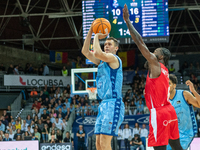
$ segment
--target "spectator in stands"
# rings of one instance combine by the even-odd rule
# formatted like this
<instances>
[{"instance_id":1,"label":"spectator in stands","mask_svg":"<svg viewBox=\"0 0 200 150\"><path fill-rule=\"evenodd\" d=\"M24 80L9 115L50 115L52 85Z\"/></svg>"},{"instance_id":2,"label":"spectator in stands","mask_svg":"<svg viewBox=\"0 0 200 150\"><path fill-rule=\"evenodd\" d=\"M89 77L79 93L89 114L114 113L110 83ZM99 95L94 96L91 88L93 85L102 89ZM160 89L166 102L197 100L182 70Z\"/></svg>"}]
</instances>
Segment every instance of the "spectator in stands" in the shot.
<instances>
[{"instance_id":1,"label":"spectator in stands","mask_svg":"<svg viewBox=\"0 0 200 150\"><path fill-rule=\"evenodd\" d=\"M45 64L47 63L43 63L43 74L44 76L48 76L49 74L49 69L47 65Z\"/></svg>"},{"instance_id":2,"label":"spectator in stands","mask_svg":"<svg viewBox=\"0 0 200 150\"><path fill-rule=\"evenodd\" d=\"M127 101L125 101L125 115L128 115L129 114L130 106L129 106Z\"/></svg>"},{"instance_id":3,"label":"spectator in stands","mask_svg":"<svg viewBox=\"0 0 200 150\"><path fill-rule=\"evenodd\" d=\"M123 130L121 129L121 125L118 130L118 134L117 141L119 148L119 150L121 150L121 142L123 139Z\"/></svg>"},{"instance_id":4,"label":"spectator in stands","mask_svg":"<svg viewBox=\"0 0 200 150\"><path fill-rule=\"evenodd\" d=\"M35 136L40 142L41 138L41 135L38 131L37 126L35 126L34 131Z\"/></svg>"},{"instance_id":5,"label":"spectator in stands","mask_svg":"<svg viewBox=\"0 0 200 150\"><path fill-rule=\"evenodd\" d=\"M33 133L32 136L32 140L39 140L37 139L39 138L35 137L35 133Z\"/></svg>"},{"instance_id":6,"label":"spectator in stands","mask_svg":"<svg viewBox=\"0 0 200 150\"><path fill-rule=\"evenodd\" d=\"M1 121L0 119L0 131L6 132L5 131L5 126Z\"/></svg>"},{"instance_id":7,"label":"spectator in stands","mask_svg":"<svg viewBox=\"0 0 200 150\"><path fill-rule=\"evenodd\" d=\"M67 123L65 119L63 117L62 124L62 131L64 132L67 126Z\"/></svg>"},{"instance_id":8,"label":"spectator in stands","mask_svg":"<svg viewBox=\"0 0 200 150\"><path fill-rule=\"evenodd\" d=\"M26 120L26 122L29 126L31 124L32 118L30 115L27 115Z\"/></svg>"},{"instance_id":9,"label":"spectator in stands","mask_svg":"<svg viewBox=\"0 0 200 150\"><path fill-rule=\"evenodd\" d=\"M51 124L49 117L47 120L47 123L49 130L52 126L52 122Z\"/></svg>"},{"instance_id":10,"label":"spectator in stands","mask_svg":"<svg viewBox=\"0 0 200 150\"><path fill-rule=\"evenodd\" d=\"M23 72L23 69L20 63L18 66L18 70L21 72Z\"/></svg>"},{"instance_id":11,"label":"spectator in stands","mask_svg":"<svg viewBox=\"0 0 200 150\"><path fill-rule=\"evenodd\" d=\"M56 136L59 143L62 143L63 138L62 133L62 132L59 128L56 132Z\"/></svg>"},{"instance_id":12,"label":"spectator in stands","mask_svg":"<svg viewBox=\"0 0 200 150\"><path fill-rule=\"evenodd\" d=\"M81 107L80 109L78 104L76 107L76 114L77 116L81 116Z\"/></svg>"},{"instance_id":13,"label":"spectator in stands","mask_svg":"<svg viewBox=\"0 0 200 150\"><path fill-rule=\"evenodd\" d=\"M44 91L40 91L39 97L42 98L42 101L45 100L46 97L44 93L42 92Z\"/></svg>"},{"instance_id":14,"label":"spectator in stands","mask_svg":"<svg viewBox=\"0 0 200 150\"><path fill-rule=\"evenodd\" d=\"M36 99L33 105L32 104L32 109L35 107L39 110L41 106L40 102L39 104L37 100Z\"/></svg>"},{"instance_id":15,"label":"spectator in stands","mask_svg":"<svg viewBox=\"0 0 200 150\"><path fill-rule=\"evenodd\" d=\"M4 115L2 115L1 118L2 123L6 126L4 127L8 126L8 121L6 120L5 119Z\"/></svg>"},{"instance_id":16,"label":"spectator in stands","mask_svg":"<svg viewBox=\"0 0 200 150\"><path fill-rule=\"evenodd\" d=\"M59 119L58 117L57 117L55 122L54 122L57 128L61 130L62 130L62 123Z\"/></svg>"},{"instance_id":17,"label":"spectator in stands","mask_svg":"<svg viewBox=\"0 0 200 150\"><path fill-rule=\"evenodd\" d=\"M98 112L97 106L96 106L94 101L92 101L91 110L92 108L92 115L97 115L97 110Z\"/></svg>"},{"instance_id":18,"label":"spectator in stands","mask_svg":"<svg viewBox=\"0 0 200 150\"><path fill-rule=\"evenodd\" d=\"M19 65L16 65L13 71L14 75L19 75L18 66Z\"/></svg>"},{"instance_id":19,"label":"spectator in stands","mask_svg":"<svg viewBox=\"0 0 200 150\"><path fill-rule=\"evenodd\" d=\"M69 83L66 88L67 93L70 94L71 93L71 89Z\"/></svg>"},{"instance_id":20,"label":"spectator in stands","mask_svg":"<svg viewBox=\"0 0 200 150\"><path fill-rule=\"evenodd\" d=\"M66 132L66 136L63 141L63 143L72 143L72 146L74 146L74 144L73 137L72 139L69 132Z\"/></svg>"},{"instance_id":21,"label":"spectator in stands","mask_svg":"<svg viewBox=\"0 0 200 150\"><path fill-rule=\"evenodd\" d=\"M17 133L15 134L13 139L17 140L16 139L19 134L21 137L21 130L19 129L17 129Z\"/></svg>"},{"instance_id":22,"label":"spectator in stands","mask_svg":"<svg viewBox=\"0 0 200 150\"><path fill-rule=\"evenodd\" d=\"M12 125L12 133L15 134L17 133L15 125Z\"/></svg>"},{"instance_id":23,"label":"spectator in stands","mask_svg":"<svg viewBox=\"0 0 200 150\"><path fill-rule=\"evenodd\" d=\"M9 131L9 139L10 137L13 141L14 135L14 134L11 128Z\"/></svg>"},{"instance_id":24,"label":"spectator in stands","mask_svg":"<svg viewBox=\"0 0 200 150\"><path fill-rule=\"evenodd\" d=\"M21 141L22 140L22 136L21 135L17 135L16 140L17 141Z\"/></svg>"},{"instance_id":25,"label":"spectator in stands","mask_svg":"<svg viewBox=\"0 0 200 150\"><path fill-rule=\"evenodd\" d=\"M145 149L146 146L146 138L148 138L148 130L146 128L146 124L143 124L142 127L140 135L142 142L144 146Z\"/></svg>"},{"instance_id":26,"label":"spectator in stands","mask_svg":"<svg viewBox=\"0 0 200 150\"><path fill-rule=\"evenodd\" d=\"M28 127L27 131L30 136L32 133L34 133L34 130L33 129L29 124Z\"/></svg>"},{"instance_id":27,"label":"spectator in stands","mask_svg":"<svg viewBox=\"0 0 200 150\"><path fill-rule=\"evenodd\" d=\"M37 99L38 95L38 94L35 88L34 87L30 94L31 98L33 98L33 102L35 99L36 97Z\"/></svg>"},{"instance_id":28,"label":"spectator in stands","mask_svg":"<svg viewBox=\"0 0 200 150\"><path fill-rule=\"evenodd\" d=\"M12 141L11 137L10 139L9 137L9 133L5 133L4 136L5 134L5 139L4 137L3 141Z\"/></svg>"},{"instance_id":29,"label":"spectator in stands","mask_svg":"<svg viewBox=\"0 0 200 150\"><path fill-rule=\"evenodd\" d=\"M85 150L86 150L85 143L85 131L83 130L83 126L81 125L79 125L79 130L78 130L76 135L78 138L78 150L82 149Z\"/></svg>"},{"instance_id":30,"label":"spectator in stands","mask_svg":"<svg viewBox=\"0 0 200 150\"><path fill-rule=\"evenodd\" d=\"M141 81L141 76L140 78L139 73L135 73L137 74L133 77L133 84L136 83L140 83Z\"/></svg>"},{"instance_id":31,"label":"spectator in stands","mask_svg":"<svg viewBox=\"0 0 200 150\"><path fill-rule=\"evenodd\" d=\"M130 147L129 140L133 139L132 138L131 133L131 129L129 129L129 125L127 124L125 124L123 131L123 136L124 140L125 150L130 150Z\"/></svg>"},{"instance_id":32,"label":"spectator in stands","mask_svg":"<svg viewBox=\"0 0 200 150\"><path fill-rule=\"evenodd\" d=\"M142 143L141 139L138 134L135 134L133 139L132 139L130 143L131 147L131 150L137 150L135 149L140 148L140 150L144 150L144 147Z\"/></svg>"},{"instance_id":33,"label":"spectator in stands","mask_svg":"<svg viewBox=\"0 0 200 150\"><path fill-rule=\"evenodd\" d=\"M49 131L50 133L54 130L56 132L58 128L57 128L55 123L52 123L52 126Z\"/></svg>"},{"instance_id":34,"label":"spectator in stands","mask_svg":"<svg viewBox=\"0 0 200 150\"><path fill-rule=\"evenodd\" d=\"M134 101L131 101L129 112L129 115L136 115L137 111L136 105L135 105Z\"/></svg>"},{"instance_id":35,"label":"spectator in stands","mask_svg":"<svg viewBox=\"0 0 200 150\"><path fill-rule=\"evenodd\" d=\"M67 100L65 99L69 97L69 93L68 95L67 90L65 90L61 93L61 97L65 100Z\"/></svg>"},{"instance_id":36,"label":"spectator in stands","mask_svg":"<svg viewBox=\"0 0 200 150\"><path fill-rule=\"evenodd\" d=\"M7 74L13 74L13 71L14 69L12 64L11 63L7 71Z\"/></svg>"},{"instance_id":37,"label":"spectator in stands","mask_svg":"<svg viewBox=\"0 0 200 150\"><path fill-rule=\"evenodd\" d=\"M70 108L70 102L69 104L68 99L65 99L65 103L64 103L66 106L66 108Z\"/></svg>"},{"instance_id":38,"label":"spectator in stands","mask_svg":"<svg viewBox=\"0 0 200 150\"><path fill-rule=\"evenodd\" d=\"M133 129L133 133L132 136L133 138L135 134L136 134L140 135L141 131L141 128L140 128L138 123L136 121L135 126Z\"/></svg>"},{"instance_id":39,"label":"spectator in stands","mask_svg":"<svg viewBox=\"0 0 200 150\"><path fill-rule=\"evenodd\" d=\"M48 141L48 139L49 129L47 124L44 124L44 127L42 131L42 138L44 143L47 143Z\"/></svg>"},{"instance_id":40,"label":"spectator in stands","mask_svg":"<svg viewBox=\"0 0 200 150\"><path fill-rule=\"evenodd\" d=\"M0 67L0 71L5 71L5 68L3 63L1 63Z\"/></svg>"},{"instance_id":41,"label":"spectator in stands","mask_svg":"<svg viewBox=\"0 0 200 150\"><path fill-rule=\"evenodd\" d=\"M50 141L52 135L56 136L55 137L55 139L57 139L56 134L57 129L56 131L54 130L52 130L49 134L48 136Z\"/></svg>"},{"instance_id":42,"label":"spectator in stands","mask_svg":"<svg viewBox=\"0 0 200 150\"><path fill-rule=\"evenodd\" d=\"M46 90L44 87L43 92L46 98L48 98L49 101L49 91L48 93L47 88Z\"/></svg>"},{"instance_id":43,"label":"spectator in stands","mask_svg":"<svg viewBox=\"0 0 200 150\"><path fill-rule=\"evenodd\" d=\"M7 132L11 131L9 130L12 129L12 125L11 122L9 122L7 127L6 128L6 132Z\"/></svg>"},{"instance_id":44,"label":"spectator in stands","mask_svg":"<svg viewBox=\"0 0 200 150\"><path fill-rule=\"evenodd\" d=\"M169 72L170 74L175 72L175 69L173 64L172 63L170 69L169 67Z\"/></svg>"},{"instance_id":45,"label":"spectator in stands","mask_svg":"<svg viewBox=\"0 0 200 150\"><path fill-rule=\"evenodd\" d=\"M39 74L40 76L43 75L43 67L40 67L38 72L38 76Z\"/></svg>"},{"instance_id":46,"label":"spectator in stands","mask_svg":"<svg viewBox=\"0 0 200 150\"><path fill-rule=\"evenodd\" d=\"M59 142L55 137L55 135L51 135L51 141L50 139L49 143L59 143Z\"/></svg>"},{"instance_id":47,"label":"spectator in stands","mask_svg":"<svg viewBox=\"0 0 200 150\"><path fill-rule=\"evenodd\" d=\"M20 129L21 131L21 125L18 120L14 121L17 123L15 125L16 129Z\"/></svg>"},{"instance_id":48,"label":"spectator in stands","mask_svg":"<svg viewBox=\"0 0 200 150\"><path fill-rule=\"evenodd\" d=\"M11 124L14 125L15 125L15 122L13 117L11 120Z\"/></svg>"},{"instance_id":49,"label":"spectator in stands","mask_svg":"<svg viewBox=\"0 0 200 150\"><path fill-rule=\"evenodd\" d=\"M70 112L71 112L75 109L73 104L70 104Z\"/></svg>"},{"instance_id":50,"label":"spectator in stands","mask_svg":"<svg viewBox=\"0 0 200 150\"><path fill-rule=\"evenodd\" d=\"M6 109L5 111L4 109L3 114L4 118L9 122L11 121L11 117L10 113L7 113Z\"/></svg>"},{"instance_id":51,"label":"spectator in stands","mask_svg":"<svg viewBox=\"0 0 200 150\"><path fill-rule=\"evenodd\" d=\"M21 126L21 132L23 133L28 130L28 125L30 124L26 123L26 120L23 120L23 124Z\"/></svg>"},{"instance_id":52,"label":"spectator in stands","mask_svg":"<svg viewBox=\"0 0 200 150\"><path fill-rule=\"evenodd\" d=\"M142 100L140 100L138 105L137 106L137 114L144 114L144 105L142 104Z\"/></svg>"},{"instance_id":53,"label":"spectator in stands","mask_svg":"<svg viewBox=\"0 0 200 150\"><path fill-rule=\"evenodd\" d=\"M64 117L67 121L69 119L71 112L70 113L70 108L68 108L67 111L66 116Z\"/></svg>"},{"instance_id":54,"label":"spectator in stands","mask_svg":"<svg viewBox=\"0 0 200 150\"><path fill-rule=\"evenodd\" d=\"M61 112L62 110L62 112L65 116L67 113L67 108L64 102ZM69 108L70 108L70 107L69 106ZM61 108L60 107L60 109L61 109Z\"/></svg>"},{"instance_id":55,"label":"spectator in stands","mask_svg":"<svg viewBox=\"0 0 200 150\"><path fill-rule=\"evenodd\" d=\"M46 109L44 109L43 112L42 116L41 114L41 119L43 123L46 123L47 118L48 114L46 113Z\"/></svg>"},{"instance_id":56,"label":"spectator in stands","mask_svg":"<svg viewBox=\"0 0 200 150\"><path fill-rule=\"evenodd\" d=\"M38 122L39 118L37 114L32 114L34 115L34 119L30 122L32 123L32 122L36 124L38 124Z\"/></svg>"},{"instance_id":57,"label":"spectator in stands","mask_svg":"<svg viewBox=\"0 0 200 150\"><path fill-rule=\"evenodd\" d=\"M87 116L91 115L91 106L87 104L89 103L87 101L85 104L86 115L89 115ZM71 110L70 109L70 111L71 111Z\"/></svg>"},{"instance_id":58,"label":"spectator in stands","mask_svg":"<svg viewBox=\"0 0 200 150\"><path fill-rule=\"evenodd\" d=\"M68 75L68 71L64 65L62 71L62 76L66 77Z\"/></svg>"},{"instance_id":59,"label":"spectator in stands","mask_svg":"<svg viewBox=\"0 0 200 150\"><path fill-rule=\"evenodd\" d=\"M30 135L27 130L23 135L23 138L21 139L26 140L30 140L32 137L31 138L32 134Z\"/></svg>"},{"instance_id":60,"label":"spectator in stands","mask_svg":"<svg viewBox=\"0 0 200 150\"><path fill-rule=\"evenodd\" d=\"M38 127L38 131L41 133L43 131L44 125L45 124L43 124L41 119L40 118L37 125Z\"/></svg>"}]
</instances>

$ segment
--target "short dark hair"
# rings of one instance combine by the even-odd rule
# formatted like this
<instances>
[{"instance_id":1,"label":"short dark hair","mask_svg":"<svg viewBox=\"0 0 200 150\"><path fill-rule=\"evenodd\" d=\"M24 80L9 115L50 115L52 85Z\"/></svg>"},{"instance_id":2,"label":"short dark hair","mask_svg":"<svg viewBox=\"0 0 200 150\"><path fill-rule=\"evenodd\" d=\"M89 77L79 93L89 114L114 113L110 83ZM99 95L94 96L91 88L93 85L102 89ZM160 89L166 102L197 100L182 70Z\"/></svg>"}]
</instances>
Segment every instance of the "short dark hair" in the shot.
<instances>
[{"instance_id":1,"label":"short dark hair","mask_svg":"<svg viewBox=\"0 0 200 150\"><path fill-rule=\"evenodd\" d=\"M178 82L177 77L175 75L171 74L170 73L169 78L173 84L177 84Z\"/></svg>"},{"instance_id":2,"label":"short dark hair","mask_svg":"<svg viewBox=\"0 0 200 150\"><path fill-rule=\"evenodd\" d=\"M166 48L160 47L160 48L162 52L163 53L165 66L168 66L168 60L169 60L171 56L171 52Z\"/></svg>"},{"instance_id":3,"label":"short dark hair","mask_svg":"<svg viewBox=\"0 0 200 150\"><path fill-rule=\"evenodd\" d=\"M115 44L115 46L119 47L119 43L118 40L113 37L110 37L105 40L113 40Z\"/></svg>"}]
</instances>

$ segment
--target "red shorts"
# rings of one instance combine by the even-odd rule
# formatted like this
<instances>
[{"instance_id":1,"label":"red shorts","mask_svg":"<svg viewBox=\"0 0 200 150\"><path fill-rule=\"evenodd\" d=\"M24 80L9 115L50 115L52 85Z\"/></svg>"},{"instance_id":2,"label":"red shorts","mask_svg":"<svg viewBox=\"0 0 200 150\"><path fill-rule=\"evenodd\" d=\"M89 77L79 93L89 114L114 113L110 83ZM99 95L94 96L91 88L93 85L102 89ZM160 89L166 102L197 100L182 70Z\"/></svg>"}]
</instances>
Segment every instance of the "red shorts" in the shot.
<instances>
[{"instance_id":1,"label":"red shorts","mask_svg":"<svg viewBox=\"0 0 200 150\"><path fill-rule=\"evenodd\" d=\"M176 113L174 107L171 105L167 105L162 107L156 108L154 108L150 110L149 131L148 144L149 147L155 146L159 146L168 145L168 143L169 139L170 139L174 140L179 138L178 121Z\"/></svg>"}]
</instances>

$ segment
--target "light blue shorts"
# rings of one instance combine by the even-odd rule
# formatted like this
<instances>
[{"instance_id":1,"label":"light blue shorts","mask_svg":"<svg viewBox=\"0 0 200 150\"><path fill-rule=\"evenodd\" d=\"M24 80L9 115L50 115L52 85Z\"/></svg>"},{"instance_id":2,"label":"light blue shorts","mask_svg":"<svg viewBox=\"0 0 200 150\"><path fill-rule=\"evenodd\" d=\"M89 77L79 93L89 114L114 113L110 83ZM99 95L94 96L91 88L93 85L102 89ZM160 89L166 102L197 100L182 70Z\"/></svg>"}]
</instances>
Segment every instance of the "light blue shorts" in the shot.
<instances>
[{"instance_id":1,"label":"light blue shorts","mask_svg":"<svg viewBox=\"0 0 200 150\"><path fill-rule=\"evenodd\" d=\"M187 137L181 138L180 136L180 143L183 149L186 150L187 150L191 143L193 139L193 137ZM167 146L167 150L172 150L171 146L168 144Z\"/></svg>"},{"instance_id":2,"label":"light blue shorts","mask_svg":"<svg viewBox=\"0 0 200 150\"><path fill-rule=\"evenodd\" d=\"M98 114L95 125L95 134L101 134L114 136L118 136L118 130L120 126L124 119L124 113L125 109L124 104L121 98L119 99L111 99L103 100L99 106L98 109Z\"/></svg>"}]
</instances>

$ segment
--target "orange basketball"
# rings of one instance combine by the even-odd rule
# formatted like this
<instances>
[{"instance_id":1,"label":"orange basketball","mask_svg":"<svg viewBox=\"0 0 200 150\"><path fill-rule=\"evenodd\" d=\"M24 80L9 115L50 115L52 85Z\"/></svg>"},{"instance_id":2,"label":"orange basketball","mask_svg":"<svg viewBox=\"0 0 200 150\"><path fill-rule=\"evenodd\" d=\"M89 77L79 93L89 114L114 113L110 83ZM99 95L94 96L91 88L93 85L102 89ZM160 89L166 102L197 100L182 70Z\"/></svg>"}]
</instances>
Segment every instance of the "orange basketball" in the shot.
<instances>
[{"instance_id":1,"label":"orange basketball","mask_svg":"<svg viewBox=\"0 0 200 150\"><path fill-rule=\"evenodd\" d=\"M104 33L102 34L110 33L111 28L111 24L110 23L107 19L103 18L99 18L97 19L93 22L93 26L92 27L93 31L95 34L98 33Z\"/></svg>"}]
</instances>

